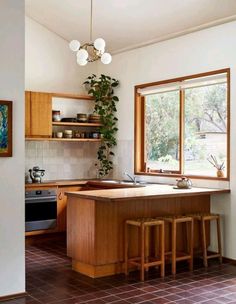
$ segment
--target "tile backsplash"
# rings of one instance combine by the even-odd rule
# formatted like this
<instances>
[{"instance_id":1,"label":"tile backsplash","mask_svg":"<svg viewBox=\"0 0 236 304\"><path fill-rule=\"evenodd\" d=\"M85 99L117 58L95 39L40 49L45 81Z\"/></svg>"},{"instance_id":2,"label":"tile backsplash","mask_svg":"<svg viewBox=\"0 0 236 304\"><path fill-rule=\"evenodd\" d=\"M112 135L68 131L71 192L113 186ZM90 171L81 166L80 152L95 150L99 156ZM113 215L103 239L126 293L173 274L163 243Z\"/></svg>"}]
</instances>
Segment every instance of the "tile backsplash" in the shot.
<instances>
[{"instance_id":1,"label":"tile backsplash","mask_svg":"<svg viewBox=\"0 0 236 304\"><path fill-rule=\"evenodd\" d=\"M26 154L25 171L26 181L29 181L29 169L35 166L39 166L41 168L46 170L45 173L44 180L64 179L87 178L96 178L96 173L95 164L97 160L97 150L99 146L99 143L92 143L84 142L86 143L78 142L80 143L66 142L54 142L44 141L40 142L34 141L27 141L26 144Z\"/></svg>"}]
</instances>

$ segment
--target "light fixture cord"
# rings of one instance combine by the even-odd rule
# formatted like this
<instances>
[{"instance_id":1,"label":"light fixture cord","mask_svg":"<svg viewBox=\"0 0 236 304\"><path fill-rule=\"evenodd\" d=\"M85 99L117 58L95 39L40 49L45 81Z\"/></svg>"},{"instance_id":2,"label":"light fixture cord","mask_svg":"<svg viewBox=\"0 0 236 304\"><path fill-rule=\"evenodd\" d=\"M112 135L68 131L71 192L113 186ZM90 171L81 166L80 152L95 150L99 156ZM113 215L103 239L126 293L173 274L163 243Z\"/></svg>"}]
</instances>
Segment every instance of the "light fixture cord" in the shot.
<instances>
[{"instance_id":1,"label":"light fixture cord","mask_svg":"<svg viewBox=\"0 0 236 304\"><path fill-rule=\"evenodd\" d=\"M92 37L93 23L92 19L93 17L93 0L91 0L91 8L90 23L90 41L92 44Z\"/></svg>"}]
</instances>

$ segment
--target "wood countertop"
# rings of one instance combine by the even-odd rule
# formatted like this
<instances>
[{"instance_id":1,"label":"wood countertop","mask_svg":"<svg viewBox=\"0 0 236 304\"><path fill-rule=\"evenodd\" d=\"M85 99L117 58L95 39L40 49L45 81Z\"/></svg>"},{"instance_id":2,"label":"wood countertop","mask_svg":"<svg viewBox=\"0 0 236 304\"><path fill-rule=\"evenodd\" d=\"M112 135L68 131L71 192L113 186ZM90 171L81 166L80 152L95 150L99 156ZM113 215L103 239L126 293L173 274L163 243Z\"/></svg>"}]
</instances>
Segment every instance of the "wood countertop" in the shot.
<instances>
[{"instance_id":1,"label":"wood countertop","mask_svg":"<svg viewBox=\"0 0 236 304\"><path fill-rule=\"evenodd\" d=\"M85 185L93 187L110 188L110 189L119 188L128 188L132 187L133 188L140 187L144 187L143 185L139 184L133 185L135 184L129 183L124 183L126 182L119 183L119 181L115 180L109 180L89 179L75 179L71 180L52 180L44 181L41 183L26 183L25 185L26 189L29 188L37 188L44 187L42 188L49 187L57 187L68 186Z\"/></svg>"},{"instance_id":2,"label":"wood countertop","mask_svg":"<svg viewBox=\"0 0 236 304\"><path fill-rule=\"evenodd\" d=\"M26 183L25 186L27 188L32 188L49 187L68 186L79 185L85 185L87 184L89 180L81 179L76 179L74 180L55 180L45 181L41 183Z\"/></svg>"},{"instance_id":3,"label":"wood countertop","mask_svg":"<svg viewBox=\"0 0 236 304\"><path fill-rule=\"evenodd\" d=\"M165 198L174 197L193 196L206 195L226 193L230 193L230 189L225 189L203 188L198 188L194 187L191 189L175 189L173 185L147 185L146 187L132 188L115 189L97 190L86 191L76 192L69 192L65 193L69 196L72 196L84 199L89 199L99 201L115 201L135 199L143 199L147 198L148 199Z\"/></svg>"}]
</instances>

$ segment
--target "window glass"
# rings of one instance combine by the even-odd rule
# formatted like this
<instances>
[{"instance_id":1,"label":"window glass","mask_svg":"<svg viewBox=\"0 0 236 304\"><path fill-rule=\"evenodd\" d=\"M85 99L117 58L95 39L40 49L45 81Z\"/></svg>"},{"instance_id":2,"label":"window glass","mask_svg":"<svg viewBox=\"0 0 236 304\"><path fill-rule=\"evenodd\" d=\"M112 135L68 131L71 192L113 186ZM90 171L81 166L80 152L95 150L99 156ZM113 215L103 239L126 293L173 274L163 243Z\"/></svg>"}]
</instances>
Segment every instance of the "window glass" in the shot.
<instances>
[{"instance_id":1,"label":"window glass","mask_svg":"<svg viewBox=\"0 0 236 304\"><path fill-rule=\"evenodd\" d=\"M146 168L150 168L152 170L158 170L179 171L179 127L180 105L179 91L173 91L171 92L161 93L145 96L145 136L146 158Z\"/></svg>"},{"instance_id":2,"label":"window glass","mask_svg":"<svg viewBox=\"0 0 236 304\"><path fill-rule=\"evenodd\" d=\"M184 148L184 173L186 174L212 176L216 176L216 169L208 160L212 161L212 155L220 165L224 163L225 168L227 168L227 84L217 84L213 85L195 88L185 89L185 125Z\"/></svg>"},{"instance_id":3,"label":"window glass","mask_svg":"<svg viewBox=\"0 0 236 304\"><path fill-rule=\"evenodd\" d=\"M154 174L161 173L166 173L179 174L189 176L213 178L229 178L228 174L229 170L228 150L229 132L228 114L229 106L229 98L228 94L230 83L229 84L230 70L228 69L218 71L177 78L170 80L156 82L139 85L135 87L136 93L136 108L135 113L136 117L135 140L135 169L137 173L150 172Z\"/></svg>"}]
</instances>

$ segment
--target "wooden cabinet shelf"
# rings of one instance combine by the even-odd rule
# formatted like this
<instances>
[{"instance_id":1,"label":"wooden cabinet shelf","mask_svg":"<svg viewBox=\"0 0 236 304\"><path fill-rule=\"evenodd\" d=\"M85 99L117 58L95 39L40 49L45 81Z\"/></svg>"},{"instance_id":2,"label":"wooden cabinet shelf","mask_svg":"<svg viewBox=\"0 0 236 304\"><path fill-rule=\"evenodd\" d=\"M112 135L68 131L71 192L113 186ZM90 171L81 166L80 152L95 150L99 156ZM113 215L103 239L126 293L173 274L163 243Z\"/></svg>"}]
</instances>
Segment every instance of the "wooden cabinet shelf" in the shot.
<instances>
[{"instance_id":1,"label":"wooden cabinet shelf","mask_svg":"<svg viewBox=\"0 0 236 304\"><path fill-rule=\"evenodd\" d=\"M25 125L25 129L26 141L44 141L67 142L100 142L102 139L88 138L74 138L70 139L66 138L52 138L53 131L53 127L59 126L78 127L94 127L94 128L102 126L102 123L93 122L95 123L89 122L84 123L80 122L52 122L52 97L55 97L67 99L76 99L79 101L93 101L93 97L86 95L81 95L62 93L52 93L36 92L26 91L25 94L25 118L26 116Z\"/></svg>"},{"instance_id":2,"label":"wooden cabinet shelf","mask_svg":"<svg viewBox=\"0 0 236 304\"><path fill-rule=\"evenodd\" d=\"M93 97L92 97L88 95L79 95L75 94L63 93L51 93L51 96L54 97L60 98L71 99L86 100L94 100Z\"/></svg>"},{"instance_id":3,"label":"wooden cabinet shelf","mask_svg":"<svg viewBox=\"0 0 236 304\"><path fill-rule=\"evenodd\" d=\"M55 126L77 126L92 127L99 127L103 125L100 123L87 123L71 122L52 122L52 125Z\"/></svg>"},{"instance_id":4,"label":"wooden cabinet shelf","mask_svg":"<svg viewBox=\"0 0 236 304\"><path fill-rule=\"evenodd\" d=\"M72 139L64 138L53 138L43 137L45 138L39 137L26 137L26 141L50 141L73 142L100 142L101 140L102 139L86 138L70 138Z\"/></svg>"}]
</instances>

